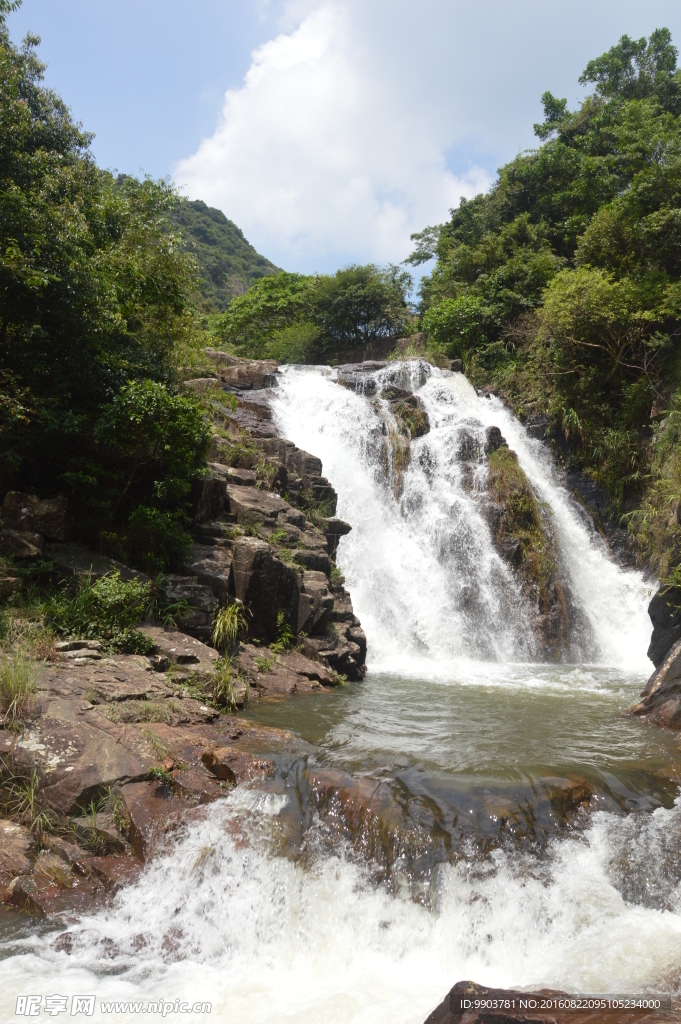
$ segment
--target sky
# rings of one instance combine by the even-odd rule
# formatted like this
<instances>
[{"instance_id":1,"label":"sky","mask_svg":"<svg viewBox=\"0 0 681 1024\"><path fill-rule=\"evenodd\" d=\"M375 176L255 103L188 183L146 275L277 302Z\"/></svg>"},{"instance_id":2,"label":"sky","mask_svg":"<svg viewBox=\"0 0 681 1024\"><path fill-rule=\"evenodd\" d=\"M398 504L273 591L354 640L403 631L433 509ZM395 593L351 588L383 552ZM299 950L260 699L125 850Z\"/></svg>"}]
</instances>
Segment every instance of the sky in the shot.
<instances>
[{"instance_id":1,"label":"sky","mask_svg":"<svg viewBox=\"0 0 681 1024\"><path fill-rule=\"evenodd\" d=\"M183 194L217 207L239 226L257 250L288 271L328 272L353 262L399 263L411 252L410 233L445 220L460 198L489 189L501 164L537 143L531 126L542 119L541 93L548 89L575 107L586 94L577 81L588 60L603 53L625 33L638 38L665 24L681 47L681 3L671 0L467 0L58 0L26 0L8 19L9 35L18 43L28 30L41 36L40 57L47 63L46 84L62 95L77 120L96 136L91 147L100 165L126 173L171 178Z\"/></svg>"}]
</instances>

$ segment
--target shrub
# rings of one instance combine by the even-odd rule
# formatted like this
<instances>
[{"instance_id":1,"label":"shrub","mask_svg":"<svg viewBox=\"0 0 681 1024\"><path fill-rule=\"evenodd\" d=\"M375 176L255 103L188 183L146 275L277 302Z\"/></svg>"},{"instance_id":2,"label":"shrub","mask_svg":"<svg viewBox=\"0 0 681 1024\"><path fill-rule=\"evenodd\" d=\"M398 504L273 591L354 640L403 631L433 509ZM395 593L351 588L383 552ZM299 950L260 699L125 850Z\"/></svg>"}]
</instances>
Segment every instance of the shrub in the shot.
<instances>
[{"instance_id":1,"label":"shrub","mask_svg":"<svg viewBox=\"0 0 681 1024\"><path fill-rule=\"evenodd\" d=\"M58 634L75 638L100 640L108 650L124 653L149 653L153 648L153 643L146 637L134 629L147 615L151 602L151 586L138 580L125 581L120 576L120 572L116 571L93 582L89 579L78 582L75 594L70 594L65 590L48 601L46 610L48 620Z\"/></svg>"}]
</instances>

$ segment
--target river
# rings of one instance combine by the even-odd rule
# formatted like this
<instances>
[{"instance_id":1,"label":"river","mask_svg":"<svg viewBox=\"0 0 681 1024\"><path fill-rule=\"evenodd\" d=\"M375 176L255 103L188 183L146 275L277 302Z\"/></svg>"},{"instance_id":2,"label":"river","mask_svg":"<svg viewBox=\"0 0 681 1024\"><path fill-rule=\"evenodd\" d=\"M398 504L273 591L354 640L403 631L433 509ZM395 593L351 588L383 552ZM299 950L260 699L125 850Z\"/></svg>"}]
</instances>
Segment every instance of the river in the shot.
<instances>
[{"instance_id":1,"label":"river","mask_svg":"<svg viewBox=\"0 0 681 1024\"><path fill-rule=\"evenodd\" d=\"M377 371L375 397L338 386L333 369L285 367L273 410L283 435L319 457L339 496L338 514L354 527L339 547L338 560L368 639L367 678L327 694L254 704L247 716L294 732L307 744L301 754L279 761L276 786L235 791L180 834L172 850L147 866L138 884L120 891L111 907L66 923L70 939L58 938L65 925L43 927L8 913L1 918L0 1013L14 1020L7 992L93 992L103 999L207 999L213 1012L169 1017L175 1020L420 1024L457 979L511 987L550 986L577 992L678 991L681 979L681 807L678 798L676 737L622 716L648 678L649 588L640 573L619 569L585 515L566 492L542 443L530 437L497 399L478 397L465 378L415 361ZM578 612L568 655L560 665L539 663L531 616L515 577L497 554L460 459L460 435L482 439L488 426L497 426L519 458L556 535L561 571ZM311 805L302 772L311 768L372 779L395 809L390 837L360 821L354 829ZM385 484L380 388L387 381L417 392L429 416L431 430L412 444L410 465L399 489ZM591 797L589 811L563 796L581 788Z\"/></svg>"}]
</instances>

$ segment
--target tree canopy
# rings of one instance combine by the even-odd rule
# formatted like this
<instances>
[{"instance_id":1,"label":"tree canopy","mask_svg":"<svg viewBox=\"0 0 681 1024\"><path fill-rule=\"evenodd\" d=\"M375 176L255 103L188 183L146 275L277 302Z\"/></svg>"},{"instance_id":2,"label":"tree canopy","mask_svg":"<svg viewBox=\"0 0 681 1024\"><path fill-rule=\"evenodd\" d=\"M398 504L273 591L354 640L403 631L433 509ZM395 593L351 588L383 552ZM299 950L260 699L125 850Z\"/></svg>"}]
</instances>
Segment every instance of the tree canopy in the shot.
<instances>
[{"instance_id":1,"label":"tree canopy","mask_svg":"<svg viewBox=\"0 0 681 1024\"><path fill-rule=\"evenodd\" d=\"M446 224L428 227L414 237L413 265L436 256L435 270L421 281L421 316L432 345L448 356L461 356L473 382L494 384L522 415L547 415L552 435L567 444L569 462L585 470L608 489L614 509L630 509L629 524L642 549L660 560L676 559L678 527L668 528L669 507L681 490L681 447L670 440L681 395L681 74L669 31L664 27L637 41L625 36L605 54L589 62L579 81L594 88L575 112L548 91L543 94L544 120L534 128L542 145L504 165L489 193L461 202ZM661 409L671 411L660 428Z\"/></svg>"},{"instance_id":2,"label":"tree canopy","mask_svg":"<svg viewBox=\"0 0 681 1024\"><path fill-rule=\"evenodd\" d=\"M307 276L282 272L261 279L245 294L234 299L222 317L216 318L214 329L222 343L245 355L276 358L282 362L320 362L341 360L354 350L361 349L380 339L391 339L402 333L411 316L406 296L411 285L410 275L393 267L381 269L373 265L347 267L331 275Z\"/></svg>"},{"instance_id":3,"label":"tree canopy","mask_svg":"<svg viewBox=\"0 0 681 1024\"><path fill-rule=\"evenodd\" d=\"M191 476L203 462L207 441L194 400L180 393L174 380L172 347L192 325L187 296L196 283L196 261L186 251L170 217L177 200L168 183L127 178L120 183L97 167L88 149L92 137L75 124L63 100L42 85L43 67L36 55L37 37L28 37L20 49L11 44L3 21L12 4L0 0L0 468L2 492L13 486L47 496L61 490L77 498L82 530L98 537L107 532L123 545L128 523L141 507L172 513L174 534L183 510L177 494L187 492ZM132 467L139 464L139 449L111 425L117 409L124 420L132 415L147 438L144 475ZM159 430L189 433L181 466L151 440Z\"/></svg>"}]
</instances>

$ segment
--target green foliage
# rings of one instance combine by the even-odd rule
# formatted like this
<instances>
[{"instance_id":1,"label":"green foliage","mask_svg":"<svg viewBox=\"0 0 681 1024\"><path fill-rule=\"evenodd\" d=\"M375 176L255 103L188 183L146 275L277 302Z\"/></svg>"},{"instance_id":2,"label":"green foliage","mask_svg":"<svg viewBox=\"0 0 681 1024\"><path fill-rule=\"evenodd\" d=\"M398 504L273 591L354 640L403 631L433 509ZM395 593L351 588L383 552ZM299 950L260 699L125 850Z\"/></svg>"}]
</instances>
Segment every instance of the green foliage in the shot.
<instances>
[{"instance_id":1,"label":"green foliage","mask_svg":"<svg viewBox=\"0 0 681 1024\"><path fill-rule=\"evenodd\" d=\"M285 613L281 610L277 612L277 640L269 646L275 654L282 653L292 647L295 641L295 635L290 626L285 620Z\"/></svg>"},{"instance_id":2,"label":"green foliage","mask_svg":"<svg viewBox=\"0 0 681 1024\"><path fill-rule=\"evenodd\" d=\"M681 246L681 76L668 29L659 29L647 40L622 37L617 45L588 64L580 81L596 87L575 112L548 91L542 97L545 120L534 128L543 145L506 163L490 193L462 201L447 223L416 234L412 264L436 256L436 268L421 284L422 322L432 344L450 356L462 356L467 374L476 384L493 383L518 410L547 414L570 463L586 471L607 489L614 509L632 509L634 502L660 509L659 480L676 476L650 444L652 404L666 405L681 384ZM641 543L648 535L648 555L661 540L659 514L648 511L656 520L656 541L635 517L629 525Z\"/></svg>"},{"instance_id":3,"label":"green foliage","mask_svg":"<svg viewBox=\"0 0 681 1024\"><path fill-rule=\"evenodd\" d=\"M146 617L151 600L151 586L135 579L125 582L116 571L95 581L87 580L79 581L75 593L69 593L66 589L48 601L46 609L49 622L58 634L72 638L100 640L108 650L114 652L147 654L153 649L153 643L134 628Z\"/></svg>"},{"instance_id":4,"label":"green foliage","mask_svg":"<svg viewBox=\"0 0 681 1024\"><path fill-rule=\"evenodd\" d=\"M484 300L478 295L463 295L458 298L443 300L427 310L423 318L423 328L437 345L443 348L449 357L461 357L483 340L485 327L490 321L490 311Z\"/></svg>"},{"instance_id":5,"label":"green foliage","mask_svg":"<svg viewBox=\"0 0 681 1024\"><path fill-rule=\"evenodd\" d=\"M116 179L96 166L88 149L91 139L72 119L62 100L41 85L44 68L35 54L36 38L28 38L21 50L12 45L5 29L0 27L0 401L0 492L11 486L47 496L62 491L73 496L82 538L94 542L103 533L121 535L138 525L129 518L139 506L174 513L183 510L189 482L205 460L206 441L193 400L180 394L174 378L174 350L194 328L194 315L187 301L196 281L196 259L187 253L171 219L178 200L168 183L124 177ZM147 515L145 530L150 546L141 549L131 540L130 558L156 563L173 561L175 546L167 541L168 523L160 523L161 537Z\"/></svg>"},{"instance_id":6,"label":"green foliage","mask_svg":"<svg viewBox=\"0 0 681 1024\"><path fill-rule=\"evenodd\" d=\"M5 728L12 728L29 713L35 693L35 681L37 674L38 666L21 652L15 651L12 656L0 659L0 709L3 713L3 721Z\"/></svg>"},{"instance_id":7,"label":"green foliage","mask_svg":"<svg viewBox=\"0 0 681 1024\"><path fill-rule=\"evenodd\" d=\"M406 298L411 282L409 275L392 267L385 270L369 265L347 267L332 275L306 276L281 272L258 280L246 294L234 299L223 316L215 320L215 330L223 345L229 345L239 354L260 358L274 358L281 362L310 362L343 358L343 354L366 346L379 339L393 337L404 331L409 315Z\"/></svg>"},{"instance_id":8,"label":"green foliage","mask_svg":"<svg viewBox=\"0 0 681 1024\"><path fill-rule=\"evenodd\" d=\"M257 279L276 272L277 268L250 245L239 228L219 210L208 206L200 200L192 201L183 198L175 207L171 219L181 232L187 248L196 258L199 269L200 307L208 312L224 311L234 297L246 291Z\"/></svg>"},{"instance_id":9,"label":"green foliage","mask_svg":"<svg viewBox=\"0 0 681 1024\"><path fill-rule=\"evenodd\" d=\"M248 625L246 617L246 610L242 604L232 603L218 611L213 626L212 638L214 646L219 650L228 650L233 647L239 638L245 636L248 630Z\"/></svg>"}]
</instances>

